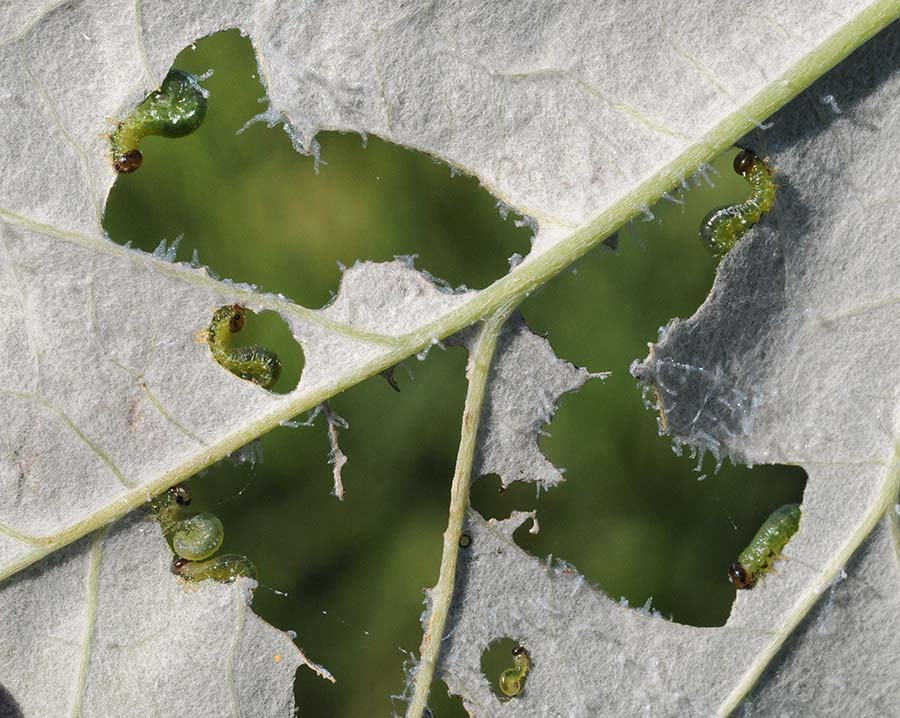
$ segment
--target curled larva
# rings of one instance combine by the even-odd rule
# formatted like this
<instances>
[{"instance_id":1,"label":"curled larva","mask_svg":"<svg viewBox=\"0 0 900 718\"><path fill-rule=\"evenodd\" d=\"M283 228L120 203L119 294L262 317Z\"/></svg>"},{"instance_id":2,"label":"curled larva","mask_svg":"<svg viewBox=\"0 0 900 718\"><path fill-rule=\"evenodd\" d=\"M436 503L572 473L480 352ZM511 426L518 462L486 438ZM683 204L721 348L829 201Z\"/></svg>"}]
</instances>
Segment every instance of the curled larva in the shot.
<instances>
[{"instance_id":1,"label":"curled larva","mask_svg":"<svg viewBox=\"0 0 900 718\"><path fill-rule=\"evenodd\" d=\"M759 221L763 214L771 210L775 202L776 185L769 167L765 160L757 156L752 150L743 149L735 158L733 164L734 171L745 178L751 189L751 193L747 200L736 204L717 208L708 213L701 223L700 232L701 239L714 256L720 258L733 248L750 227Z\"/></svg>"},{"instance_id":2,"label":"curled larva","mask_svg":"<svg viewBox=\"0 0 900 718\"><path fill-rule=\"evenodd\" d=\"M526 678L531 666L530 656L525 648L521 646L517 646L512 651L514 665L501 673L499 680L499 685L500 689L505 696L512 697L518 696L524 688Z\"/></svg>"},{"instance_id":3,"label":"curled larva","mask_svg":"<svg viewBox=\"0 0 900 718\"><path fill-rule=\"evenodd\" d=\"M748 546L742 551L737 560L729 569L729 580L739 589L748 589L753 587L762 575L771 570L773 563L780 558L782 550L799 528L801 516L800 505L795 503L781 506L768 517L757 532Z\"/></svg>"},{"instance_id":4,"label":"curled larva","mask_svg":"<svg viewBox=\"0 0 900 718\"><path fill-rule=\"evenodd\" d=\"M187 581L196 582L211 579L220 582L232 582L238 577L257 578L257 573L253 564L244 556L233 554L225 554L205 561L191 561L184 558L179 558L174 561L170 570Z\"/></svg>"},{"instance_id":5,"label":"curled larva","mask_svg":"<svg viewBox=\"0 0 900 718\"><path fill-rule=\"evenodd\" d=\"M220 548L224 538L224 528L221 521L216 516L204 512L183 520L175 522L171 530L171 538L173 551L180 557L194 561L209 558Z\"/></svg>"},{"instance_id":6,"label":"curled larva","mask_svg":"<svg viewBox=\"0 0 900 718\"><path fill-rule=\"evenodd\" d=\"M155 500L152 507L164 535L170 542L176 557L172 565L172 572L189 581L201 581L207 579L229 582L238 576L256 577L256 572L251 562L243 556L227 555L210 558L221 546L224 536L224 529L220 519L209 513L201 513L188 517L184 517L184 508L191 503L191 493L185 486L177 485Z\"/></svg>"},{"instance_id":7,"label":"curled larva","mask_svg":"<svg viewBox=\"0 0 900 718\"><path fill-rule=\"evenodd\" d=\"M198 128L205 117L207 106L206 98L196 76L177 70L171 70L158 90L153 92L123 121L119 123L111 138L114 169L120 173L132 173L142 165L142 155L138 147L144 136L153 135L175 138L190 134Z\"/></svg>"},{"instance_id":8,"label":"curled larva","mask_svg":"<svg viewBox=\"0 0 900 718\"><path fill-rule=\"evenodd\" d=\"M153 502L153 509L161 526L163 534L171 543L173 551L179 556L191 560L198 560L210 557L220 548L224 538L224 527L217 517L209 513L201 513L184 518L182 509L191 503L191 494L188 488L178 484Z\"/></svg>"},{"instance_id":9,"label":"curled larva","mask_svg":"<svg viewBox=\"0 0 900 718\"><path fill-rule=\"evenodd\" d=\"M223 306L216 310L207 331L207 342L214 358L221 366L243 379L251 381L266 389L270 389L280 376L281 362L273 351L260 346L232 347L233 336L243 328L246 316L246 308L237 304Z\"/></svg>"}]
</instances>

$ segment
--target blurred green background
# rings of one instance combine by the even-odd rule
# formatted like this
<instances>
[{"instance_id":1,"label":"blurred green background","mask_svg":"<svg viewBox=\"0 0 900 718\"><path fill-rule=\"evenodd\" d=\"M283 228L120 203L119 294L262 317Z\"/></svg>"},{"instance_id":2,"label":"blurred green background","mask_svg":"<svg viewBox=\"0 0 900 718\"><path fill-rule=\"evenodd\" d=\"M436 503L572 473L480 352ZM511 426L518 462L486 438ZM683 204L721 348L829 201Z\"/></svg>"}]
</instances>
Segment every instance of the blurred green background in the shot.
<instances>
[{"instance_id":1,"label":"blurred green background","mask_svg":"<svg viewBox=\"0 0 900 718\"><path fill-rule=\"evenodd\" d=\"M612 376L565 398L541 445L553 462L566 468L567 483L538 499L532 486L517 485L500 495L496 476L483 479L473 487L472 502L486 516L506 516L511 510L539 508L540 535L518 531L519 544L535 555L563 557L609 595L640 606L652 598L652 606L677 621L706 627L723 624L735 595L725 571L773 508L801 497L805 476L797 467L716 467L673 452L670 439L658 436L655 415L646 409L628 367L672 316L688 317L707 296L716 266L697 238L697 226L709 208L745 196L746 188L730 169L731 153L716 162L715 190L704 184L688 192L685 207L665 201L653 209L655 218L622 229L617 253L602 246L526 301L521 309L533 331L547 335L559 356L595 371L612 370ZM465 353L458 349L432 350L425 361L410 360L398 369L399 394L378 376L333 399L333 408L351 424L340 440L350 460L344 470L345 502L333 498L327 439L321 419L312 428L280 428L261 438L261 463L222 462L191 482L197 509L215 511L226 524L226 551L247 554L258 567L262 584L253 601L256 612L281 629L294 630L308 657L327 666L339 680L334 686L301 669L296 686L299 715L338 718L403 714L403 705L389 697L403 692L405 653L418 651L423 588L435 584L465 390ZM283 130L259 124L235 135L249 118L266 109L250 42L231 31L201 41L181 55L174 66L197 74L213 68L207 122L192 136L177 140L147 138L141 171L118 179L106 211L106 228L113 239L151 252L161 241L183 235L177 259L188 261L193 251L219 275L282 293L311 308L325 304L340 283L339 263L417 253L417 266L453 283L482 288L503 274L513 253L527 254L531 232L501 218L493 198L470 177L452 177L448 167L422 155L370 138L330 133L319 136L324 163L316 176L311 158L296 154ZM246 341L263 341L289 360L277 390L290 391L299 376L302 357L280 317L264 314L249 321ZM436 683L431 705L437 718L465 716L460 704ZM491 681L509 661L506 650L490 674Z\"/></svg>"}]
</instances>

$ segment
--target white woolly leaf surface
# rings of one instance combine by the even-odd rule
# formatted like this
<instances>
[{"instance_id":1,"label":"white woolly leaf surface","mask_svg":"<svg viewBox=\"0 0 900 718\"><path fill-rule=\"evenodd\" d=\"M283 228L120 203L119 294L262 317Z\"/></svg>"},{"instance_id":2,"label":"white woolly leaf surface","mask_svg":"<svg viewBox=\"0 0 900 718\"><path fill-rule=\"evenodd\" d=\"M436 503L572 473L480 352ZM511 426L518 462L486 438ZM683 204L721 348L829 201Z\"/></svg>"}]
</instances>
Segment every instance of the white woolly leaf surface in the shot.
<instances>
[{"instance_id":1,"label":"white woolly leaf surface","mask_svg":"<svg viewBox=\"0 0 900 718\"><path fill-rule=\"evenodd\" d=\"M141 505L149 497L243 445L260 433L525 296L754 125L898 14L896 1L824 0L811 7L782 0L745 4L705 0L680 5L619 2L395 3L360 0L337 3L160 0L44 3L31 0L0 5L0 440L0 577L6 578ZM109 117L121 117L160 82L178 52L199 37L239 26L254 42L271 103L269 118L282 118L297 147L312 152L314 132L327 128L369 132L433 154L475 175L504 202L540 223L534 251L521 265L483 292L449 294L401 263L353 268L333 306L318 312L213 279L206 272L121 248L104 236L100 220L113 177L106 138ZM784 581L742 599L732 619L751 646L746 659L761 669L765 651L754 652L775 615L787 626L871 528L893 488L887 479L894 443L894 364L882 339L890 329L892 277L871 281L893 266L885 228L897 226L894 199L881 183L894 176L891 126L898 114L884 94L896 56L891 49L879 76L829 129L836 133L804 163L802 136L778 155L805 205L787 200L786 229L800 234L785 254L784 319L768 332L773 351L748 357L748 370L723 373L719 396L748 390L766 400L742 416L734 442L712 434L723 450L756 460L811 460L809 517L795 543L813 572L801 580L799 560ZM232 302L280 312L289 323L308 360L299 387L287 396L274 396L222 370L193 339L219 305ZM649 666L682 671L691 660L674 661L660 621L647 621L639 646ZM747 683L735 666L726 670L711 651L693 678L720 691ZM625 669L615 688L625 702L648 691L662 710L685 691L667 695ZM761 239L726 262L723 276L753 276L753 256L767 246ZM78 560L74 549L34 568L44 581ZM9 579L3 592L26 591L31 573ZM585 682L598 683L592 662L572 664ZM116 527L111 532L138 553L142 540ZM50 697L27 694L11 697L28 707ZM811 142L825 120L803 120ZM234 585L216 590L233 602L241 591ZM106 643L97 658L104 666L115 658ZM32 637L49 654L57 650L36 631ZM40 630L33 614L15 630ZM251 690L263 690L264 672L255 672ZM155 560L161 565L167 551L157 542ZM687 656L695 641L674 644ZM157 587L170 576L147 577Z\"/></svg>"},{"instance_id":2,"label":"white woolly leaf surface","mask_svg":"<svg viewBox=\"0 0 900 718\"><path fill-rule=\"evenodd\" d=\"M511 534L526 517L517 514L504 522L488 522L471 512L467 528L472 540L458 578L458 595L448 627L442 676L452 692L461 694L472 715L592 718L637 715L701 718L731 715L778 718L782 716L899 715L893 691L900 681L900 551L896 530L898 414L900 301L894 278L900 265L900 245L894 236L900 217L896 195L900 174L892 152L900 133L900 27L895 24L772 118L773 128L745 140L769 156L781 186L776 210L724 259L712 294L692 319L672 322L646 362L633 370L657 388L669 432L699 449L746 461L798 464L808 472L800 528L785 550L788 559L750 591L740 591L729 619L722 628L692 628L621 605L587 584L570 565L544 565L517 548ZM522 696L502 705L478 670L479 658L493 641L509 637L526 646L535 662ZM841 113L820 98L831 93Z\"/></svg>"},{"instance_id":3,"label":"white woolly leaf surface","mask_svg":"<svg viewBox=\"0 0 900 718\"><path fill-rule=\"evenodd\" d=\"M293 682L296 669L303 664L315 669L285 634L262 621L249 608L253 582L243 578L230 585L209 581L189 585L170 573L171 554L156 524L145 511L136 513L59 551L0 586L0 621L6 628L0 660L0 717L17 718L36 716L164 716L181 715L215 718L225 715L293 716Z\"/></svg>"}]
</instances>

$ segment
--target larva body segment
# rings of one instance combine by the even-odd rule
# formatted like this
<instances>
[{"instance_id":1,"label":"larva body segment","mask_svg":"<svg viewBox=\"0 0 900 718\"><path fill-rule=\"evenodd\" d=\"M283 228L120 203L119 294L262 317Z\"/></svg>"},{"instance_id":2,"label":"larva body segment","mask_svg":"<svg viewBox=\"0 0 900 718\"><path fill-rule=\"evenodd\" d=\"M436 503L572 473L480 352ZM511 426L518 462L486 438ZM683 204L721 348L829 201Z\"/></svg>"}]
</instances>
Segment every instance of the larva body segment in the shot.
<instances>
[{"instance_id":1,"label":"larva body segment","mask_svg":"<svg viewBox=\"0 0 900 718\"><path fill-rule=\"evenodd\" d=\"M518 696L524 688L526 678L531 666L530 656L525 648L521 646L518 646L512 650L514 666L503 671L498 681L500 689L505 696L512 697Z\"/></svg>"},{"instance_id":2,"label":"larva body segment","mask_svg":"<svg viewBox=\"0 0 900 718\"><path fill-rule=\"evenodd\" d=\"M175 523L172 529L172 548L178 556L194 561L209 558L221 547L224 537L224 528L221 521L216 516L204 512Z\"/></svg>"},{"instance_id":3,"label":"larva body segment","mask_svg":"<svg viewBox=\"0 0 900 718\"><path fill-rule=\"evenodd\" d=\"M238 577L245 577L257 580L257 572L254 565L244 556L233 554L224 554L215 558L204 561L190 561L182 558L174 560L171 571L187 581L196 582L210 579L220 582L228 583L233 581Z\"/></svg>"},{"instance_id":4,"label":"larva body segment","mask_svg":"<svg viewBox=\"0 0 900 718\"><path fill-rule=\"evenodd\" d=\"M277 382L281 372L281 362L273 351L261 346L233 347L233 336L243 328L246 317L246 310L242 305L234 304L220 307L214 314L207 332L207 340L214 359L222 366L240 378L251 381L268 390Z\"/></svg>"},{"instance_id":5,"label":"larva body segment","mask_svg":"<svg viewBox=\"0 0 900 718\"><path fill-rule=\"evenodd\" d=\"M729 579L738 589L748 589L753 587L762 575L771 570L774 562L780 558L782 550L799 528L801 516L800 504L793 503L781 506L767 518L744 551L738 556L738 560L729 568Z\"/></svg>"},{"instance_id":6,"label":"larva body segment","mask_svg":"<svg viewBox=\"0 0 900 718\"><path fill-rule=\"evenodd\" d=\"M776 185L769 167L765 160L759 157L752 150L742 150L735 158L733 163L734 171L745 178L752 192L746 201L736 204L717 208L708 213L701 223L700 232L701 239L714 256L721 258L736 245L749 228L758 222L764 214L770 211L774 205L776 192Z\"/></svg>"},{"instance_id":7,"label":"larva body segment","mask_svg":"<svg viewBox=\"0 0 900 718\"><path fill-rule=\"evenodd\" d=\"M153 135L175 138L190 134L202 124L207 108L206 96L196 76L177 70L170 70L159 89L151 93L124 121L120 122L111 139L114 169L120 173L130 173L136 171L142 163L142 155L138 147L144 136Z\"/></svg>"}]
</instances>

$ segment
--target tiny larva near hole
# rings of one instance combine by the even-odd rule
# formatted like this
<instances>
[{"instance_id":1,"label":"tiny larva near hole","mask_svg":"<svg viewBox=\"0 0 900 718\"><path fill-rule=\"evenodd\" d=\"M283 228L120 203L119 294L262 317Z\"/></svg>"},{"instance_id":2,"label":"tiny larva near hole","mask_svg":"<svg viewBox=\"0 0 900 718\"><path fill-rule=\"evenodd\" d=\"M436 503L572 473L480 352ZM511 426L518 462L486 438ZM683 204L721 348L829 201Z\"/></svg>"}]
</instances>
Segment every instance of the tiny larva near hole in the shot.
<instances>
[{"instance_id":1,"label":"tiny larva near hole","mask_svg":"<svg viewBox=\"0 0 900 718\"><path fill-rule=\"evenodd\" d=\"M241 331L245 323L247 311L245 307L237 304L223 306L216 310L206 333L205 340L209 345L213 357L220 365L240 378L253 382L266 389L271 389L281 374L281 363L276 353L264 347L259 346L233 347L233 335Z\"/></svg>"},{"instance_id":2,"label":"tiny larva near hole","mask_svg":"<svg viewBox=\"0 0 900 718\"><path fill-rule=\"evenodd\" d=\"M138 147L144 136L153 135L174 138L181 137L193 132L202 124L207 108L206 91L201 87L197 76L174 69L167 74L159 89L149 94L131 113L127 118L119 123L111 138L113 166L116 171L123 174L134 172L141 166L143 157Z\"/></svg>"},{"instance_id":3,"label":"tiny larva near hole","mask_svg":"<svg viewBox=\"0 0 900 718\"><path fill-rule=\"evenodd\" d=\"M224 528L217 516L204 512L185 518L182 509L191 503L190 489L182 485L177 485L153 501L152 507L163 534L170 542L176 557L171 568L172 572L189 581L200 581L210 578L223 582L233 581L238 575L256 578L256 570L250 561L242 556L228 554L210 558L221 546L224 536Z\"/></svg>"},{"instance_id":4,"label":"tiny larva near hole","mask_svg":"<svg viewBox=\"0 0 900 718\"><path fill-rule=\"evenodd\" d=\"M513 667L504 670L501 674L498 681L499 687L504 695L511 698L519 695L524 688L526 678L531 667L531 660L528 652L523 646L517 646L512 650L513 660Z\"/></svg>"},{"instance_id":5,"label":"tiny larva near hole","mask_svg":"<svg viewBox=\"0 0 900 718\"><path fill-rule=\"evenodd\" d=\"M736 156L733 162L734 171L745 178L751 189L751 195L743 202L714 209L701 221L700 232L701 240L715 257L721 258L737 244L745 233L766 213L770 211L774 205L776 190L776 184L766 160L757 156L752 150L743 149Z\"/></svg>"},{"instance_id":6,"label":"tiny larva near hole","mask_svg":"<svg viewBox=\"0 0 900 718\"><path fill-rule=\"evenodd\" d=\"M783 505L777 509L766 519L749 544L740 554L737 560L729 569L729 580L739 589L751 589L763 575L772 569L774 562L782 557L782 550L798 530L801 517L800 504L793 503Z\"/></svg>"}]
</instances>

